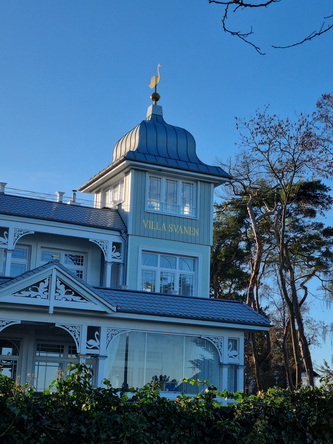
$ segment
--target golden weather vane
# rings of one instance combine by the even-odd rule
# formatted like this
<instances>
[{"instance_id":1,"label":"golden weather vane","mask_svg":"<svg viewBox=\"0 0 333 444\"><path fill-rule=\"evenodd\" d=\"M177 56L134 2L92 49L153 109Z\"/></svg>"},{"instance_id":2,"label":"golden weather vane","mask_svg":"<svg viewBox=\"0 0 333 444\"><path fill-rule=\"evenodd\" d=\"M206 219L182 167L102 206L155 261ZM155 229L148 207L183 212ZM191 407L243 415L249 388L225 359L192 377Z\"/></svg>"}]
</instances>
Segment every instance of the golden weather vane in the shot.
<instances>
[{"instance_id":1,"label":"golden weather vane","mask_svg":"<svg viewBox=\"0 0 333 444\"><path fill-rule=\"evenodd\" d=\"M156 88L160 80L160 69L161 65L159 63L157 66L157 76L153 76L150 81L149 87L152 88L154 88L154 92L152 93L150 97L154 104L155 106L160 97L161 96L157 93Z\"/></svg>"},{"instance_id":2,"label":"golden weather vane","mask_svg":"<svg viewBox=\"0 0 333 444\"><path fill-rule=\"evenodd\" d=\"M156 87L160 80L160 69L161 65L159 63L157 66L157 76L153 76L150 81L149 87L151 88L155 88L155 93L156 91Z\"/></svg>"}]
</instances>

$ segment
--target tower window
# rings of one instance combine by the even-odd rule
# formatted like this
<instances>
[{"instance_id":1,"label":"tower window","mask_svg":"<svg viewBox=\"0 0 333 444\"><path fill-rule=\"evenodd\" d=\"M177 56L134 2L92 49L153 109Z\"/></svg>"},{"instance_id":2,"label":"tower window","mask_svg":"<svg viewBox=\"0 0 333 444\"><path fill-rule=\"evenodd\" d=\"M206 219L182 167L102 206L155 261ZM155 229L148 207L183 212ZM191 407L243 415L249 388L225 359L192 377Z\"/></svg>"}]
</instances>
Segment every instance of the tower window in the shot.
<instances>
[{"instance_id":1,"label":"tower window","mask_svg":"<svg viewBox=\"0 0 333 444\"><path fill-rule=\"evenodd\" d=\"M147 210L152 211L156 211L164 213L192 217L196 217L196 183L174 179L155 176L148 176L148 187Z\"/></svg>"},{"instance_id":2,"label":"tower window","mask_svg":"<svg viewBox=\"0 0 333 444\"><path fill-rule=\"evenodd\" d=\"M177 256L144 251L142 254L141 271L142 285L142 291L157 292L168 294L176 294L194 296L195 288L196 259L191 257Z\"/></svg>"}]
</instances>

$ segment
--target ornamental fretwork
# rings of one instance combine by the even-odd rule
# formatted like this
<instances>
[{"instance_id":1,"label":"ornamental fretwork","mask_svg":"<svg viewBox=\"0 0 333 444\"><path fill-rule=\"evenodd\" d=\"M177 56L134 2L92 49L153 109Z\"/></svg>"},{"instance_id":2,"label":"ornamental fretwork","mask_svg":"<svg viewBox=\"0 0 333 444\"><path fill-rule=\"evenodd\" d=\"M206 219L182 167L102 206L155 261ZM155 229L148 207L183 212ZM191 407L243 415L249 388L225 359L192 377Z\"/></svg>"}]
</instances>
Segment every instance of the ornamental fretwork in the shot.
<instances>
[{"instance_id":1,"label":"ornamental fretwork","mask_svg":"<svg viewBox=\"0 0 333 444\"><path fill-rule=\"evenodd\" d=\"M15 227L14 231L13 242L13 246L14 248L16 244L20 238L26 235L30 234L34 234L34 231L21 229L16 229Z\"/></svg>"},{"instance_id":2,"label":"ornamental fretwork","mask_svg":"<svg viewBox=\"0 0 333 444\"><path fill-rule=\"evenodd\" d=\"M49 298L49 276L42 281L13 294L13 296L32 298L41 299L45 300Z\"/></svg>"},{"instance_id":3,"label":"ornamental fretwork","mask_svg":"<svg viewBox=\"0 0 333 444\"><path fill-rule=\"evenodd\" d=\"M103 252L105 260L107 260L108 245L108 241L105 240L93 239L92 238L88 240L94 243L100 247Z\"/></svg>"},{"instance_id":4,"label":"ornamental fretwork","mask_svg":"<svg viewBox=\"0 0 333 444\"><path fill-rule=\"evenodd\" d=\"M68 332L73 337L77 347L77 350L81 349L80 348L81 338L81 334L82 330L81 325L63 324L56 324L56 327L62 328Z\"/></svg>"},{"instance_id":5,"label":"ornamental fretwork","mask_svg":"<svg viewBox=\"0 0 333 444\"><path fill-rule=\"evenodd\" d=\"M121 329L107 328L106 349L107 348L108 348L111 342L117 335L126 331L126 330Z\"/></svg>"},{"instance_id":6,"label":"ornamental fretwork","mask_svg":"<svg viewBox=\"0 0 333 444\"><path fill-rule=\"evenodd\" d=\"M8 231L4 231L3 236L0 236L0 245L6 245L7 247L8 243Z\"/></svg>"},{"instance_id":7,"label":"ornamental fretwork","mask_svg":"<svg viewBox=\"0 0 333 444\"><path fill-rule=\"evenodd\" d=\"M218 352L220 363L224 362L223 361L223 337L203 337L203 339L205 339L209 341L214 345Z\"/></svg>"},{"instance_id":8,"label":"ornamental fretwork","mask_svg":"<svg viewBox=\"0 0 333 444\"><path fill-rule=\"evenodd\" d=\"M20 321L8 320L1 320L0 318L0 331L1 331L10 325L20 324Z\"/></svg>"},{"instance_id":9,"label":"ornamental fretwork","mask_svg":"<svg viewBox=\"0 0 333 444\"><path fill-rule=\"evenodd\" d=\"M66 301L74 302L87 303L87 300L85 299L77 293L76 293L71 289L67 286L57 277L56 279L56 283L55 296L54 295L55 300Z\"/></svg>"}]
</instances>

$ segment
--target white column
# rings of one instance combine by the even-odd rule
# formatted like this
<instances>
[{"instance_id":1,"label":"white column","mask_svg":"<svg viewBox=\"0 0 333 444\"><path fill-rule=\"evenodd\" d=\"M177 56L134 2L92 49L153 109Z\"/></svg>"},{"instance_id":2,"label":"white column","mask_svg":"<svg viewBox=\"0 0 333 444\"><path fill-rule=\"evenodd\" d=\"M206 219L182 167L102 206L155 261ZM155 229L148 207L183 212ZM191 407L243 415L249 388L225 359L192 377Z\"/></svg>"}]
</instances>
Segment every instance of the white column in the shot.
<instances>
[{"instance_id":1,"label":"white column","mask_svg":"<svg viewBox=\"0 0 333 444\"><path fill-rule=\"evenodd\" d=\"M10 274L12 258L13 249L6 249L5 252L6 252L5 263L5 276L10 276Z\"/></svg>"},{"instance_id":2,"label":"white column","mask_svg":"<svg viewBox=\"0 0 333 444\"><path fill-rule=\"evenodd\" d=\"M104 375L105 363L107 356L103 355L99 355L97 358L97 363L95 371L96 371L95 381L97 386L100 387L103 385Z\"/></svg>"},{"instance_id":3,"label":"white column","mask_svg":"<svg viewBox=\"0 0 333 444\"><path fill-rule=\"evenodd\" d=\"M105 261L105 272L104 283L105 287L111 287L111 282L112 266L112 262L110 261Z\"/></svg>"}]
</instances>

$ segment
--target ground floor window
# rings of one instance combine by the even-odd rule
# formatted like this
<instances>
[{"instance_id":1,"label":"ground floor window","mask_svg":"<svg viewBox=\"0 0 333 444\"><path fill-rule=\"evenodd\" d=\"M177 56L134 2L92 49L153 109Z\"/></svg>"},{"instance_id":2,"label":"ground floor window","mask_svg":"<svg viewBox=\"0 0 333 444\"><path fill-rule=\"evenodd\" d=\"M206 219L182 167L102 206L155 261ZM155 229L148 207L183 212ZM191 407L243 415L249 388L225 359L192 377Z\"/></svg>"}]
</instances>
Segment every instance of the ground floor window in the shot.
<instances>
[{"instance_id":1,"label":"ground floor window","mask_svg":"<svg viewBox=\"0 0 333 444\"><path fill-rule=\"evenodd\" d=\"M143 251L141 261L141 268L142 290L145 291L156 292L168 294L175 294L193 296L195 292L196 280L196 273L197 263L196 258L184 256L180 256L165 254L161 254L153 252Z\"/></svg>"},{"instance_id":2,"label":"ground floor window","mask_svg":"<svg viewBox=\"0 0 333 444\"><path fill-rule=\"evenodd\" d=\"M0 339L0 372L1 374L11 378L16 379L17 375L18 360L20 353L20 342L16 340Z\"/></svg>"},{"instance_id":3,"label":"ground floor window","mask_svg":"<svg viewBox=\"0 0 333 444\"><path fill-rule=\"evenodd\" d=\"M229 365L228 370L228 379L227 390L230 392L237 392L238 390L238 366L236 365Z\"/></svg>"},{"instance_id":4,"label":"ground floor window","mask_svg":"<svg viewBox=\"0 0 333 444\"><path fill-rule=\"evenodd\" d=\"M203 388L183 382L181 378L189 378L202 381L206 380L220 388L220 367L218 354L216 348L209 341L196 337L181 336L161 334L129 332L121 334L112 341L105 364L105 378L111 381L112 386L116 388L125 387L141 387L153 380L157 381L161 384L162 390L173 392L196 393Z\"/></svg>"},{"instance_id":5,"label":"ground floor window","mask_svg":"<svg viewBox=\"0 0 333 444\"><path fill-rule=\"evenodd\" d=\"M53 380L66 374L66 369L69 364L78 362L76 346L67 344L60 344L48 342L37 342L36 346L34 378L34 384L37 391L43 391L49 387Z\"/></svg>"}]
</instances>

